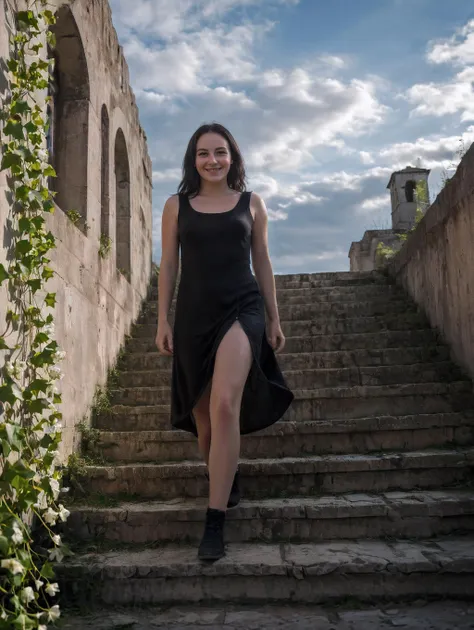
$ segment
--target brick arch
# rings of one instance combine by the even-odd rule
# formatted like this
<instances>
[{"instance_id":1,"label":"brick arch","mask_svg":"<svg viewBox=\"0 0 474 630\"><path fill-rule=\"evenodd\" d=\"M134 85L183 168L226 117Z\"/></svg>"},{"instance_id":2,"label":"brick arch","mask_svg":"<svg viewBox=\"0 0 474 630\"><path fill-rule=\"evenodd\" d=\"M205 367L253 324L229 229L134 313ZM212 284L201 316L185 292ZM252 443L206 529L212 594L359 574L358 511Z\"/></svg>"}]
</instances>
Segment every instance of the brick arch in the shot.
<instances>
[{"instance_id":1,"label":"brick arch","mask_svg":"<svg viewBox=\"0 0 474 630\"><path fill-rule=\"evenodd\" d=\"M120 127L116 134L114 155L116 199L116 266L130 282L131 266L131 245L130 241L131 208L130 172L128 152L124 134Z\"/></svg>"},{"instance_id":2,"label":"brick arch","mask_svg":"<svg viewBox=\"0 0 474 630\"><path fill-rule=\"evenodd\" d=\"M82 216L82 230L87 222L88 142L90 97L89 73L82 39L75 19L69 7L65 6L58 10L56 23L52 28L56 38L55 55L55 88L53 112L51 121L54 128L54 153L52 160L58 176L53 180L52 185L57 194L54 200L63 211L75 210Z\"/></svg>"}]
</instances>

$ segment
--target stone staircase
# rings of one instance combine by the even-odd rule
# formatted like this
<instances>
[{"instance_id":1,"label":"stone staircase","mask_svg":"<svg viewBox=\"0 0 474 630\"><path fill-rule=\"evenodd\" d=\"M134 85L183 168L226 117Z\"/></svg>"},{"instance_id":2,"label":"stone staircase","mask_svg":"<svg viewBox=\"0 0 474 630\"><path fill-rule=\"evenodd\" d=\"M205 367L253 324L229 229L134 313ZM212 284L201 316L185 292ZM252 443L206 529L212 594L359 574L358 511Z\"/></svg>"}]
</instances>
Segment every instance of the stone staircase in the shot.
<instances>
[{"instance_id":1,"label":"stone staircase","mask_svg":"<svg viewBox=\"0 0 474 630\"><path fill-rule=\"evenodd\" d=\"M278 303L287 345L279 360L296 399L283 420L261 433L243 436L241 463L243 501L237 508L228 511L226 527L227 556L213 565L202 565L195 556L202 532L208 486L194 436L169 429L170 360L158 354L154 345L157 294L153 287L122 359L118 387L112 391L112 412L99 417L100 445L106 464L90 466L85 484L89 501L70 506L69 539L82 544L82 552L60 567L63 597L74 604L81 599L99 605L164 604L199 601L254 602L321 602L351 598L363 600L430 597L471 597L474 593L474 394L472 382L450 359L449 351L407 295L379 272L348 272L277 276Z\"/></svg>"}]
</instances>

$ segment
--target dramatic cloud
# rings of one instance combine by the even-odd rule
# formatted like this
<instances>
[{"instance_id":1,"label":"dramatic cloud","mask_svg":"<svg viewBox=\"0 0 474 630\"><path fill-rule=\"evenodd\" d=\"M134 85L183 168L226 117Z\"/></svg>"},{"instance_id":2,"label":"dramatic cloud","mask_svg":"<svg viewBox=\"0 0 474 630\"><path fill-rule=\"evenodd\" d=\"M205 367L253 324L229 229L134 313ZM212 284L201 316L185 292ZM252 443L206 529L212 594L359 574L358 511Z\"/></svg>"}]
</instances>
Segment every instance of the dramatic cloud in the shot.
<instances>
[{"instance_id":1,"label":"dramatic cloud","mask_svg":"<svg viewBox=\"0 0 474 630\"><path fill-rule=\"evenodd\" d=\"M154 204L154 257L160 259L161 212L166 198L177 191L186 144L196 128L204 122L218 121L227 126L236 138L244 156L249 189L261 194L266 203L270 220L269 235L273 266L276 272L331 271L349 268L348 253L351 242L360 239L366 229L391 228L390 196L386 188L391 173L408 165L427 167L436 173L452 167L456 152L474 141L474 111L474 19L445 39L427 40L425 59L419 58L418 69L426 62L431 70L429 81L410 81L411 58L403 77L404 87L385 70L373 72L361 60L364 44L319 49L318 41L301 48L292 31L283 55L270 53L286 28L286 19L304 7L294 0L134 0L131 12L129 0L111 0L114 22L123 45L153 164Z\"/></svg>"},{"instance_id":2,"label":"dramatic cloud","mask_svg":"<svg viewBox=\"0 0 474 630\"><path fill-rule=\"evenodd\" d=\"M445 41L432 42L428 47L427 60L433 64L451 64L456 67L462 67L449 81L414 84L407 92L405 96L409 103L415 106L411 115L430 116L442 116L460 113L462 122L474 120L474 20L471 20L451 38Z\"/></svg>"}]
</instances>

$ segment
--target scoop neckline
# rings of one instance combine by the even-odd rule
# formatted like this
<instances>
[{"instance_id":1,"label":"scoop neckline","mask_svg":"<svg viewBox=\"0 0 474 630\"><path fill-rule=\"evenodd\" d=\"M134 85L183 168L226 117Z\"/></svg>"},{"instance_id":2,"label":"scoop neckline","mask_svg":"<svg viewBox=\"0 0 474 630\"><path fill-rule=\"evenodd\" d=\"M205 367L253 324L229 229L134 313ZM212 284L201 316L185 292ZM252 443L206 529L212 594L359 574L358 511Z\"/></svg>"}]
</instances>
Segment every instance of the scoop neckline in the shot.
<instances>
[{"instance_id":1,"label":"scoop neckline","mask_svg":"<svg viewBox=\"0 0 474 630\"><path fill-rule=\"evenodd\" d=\"M219 215L228 214L234 211L239 205L245 192L241 192L241 193L237 202L235 206L229 210L220 212L202 212L195 209L191 204L188 195L186 195L186 199L188 204L192 211L196 213L196 214L205 215Z\"/></svg>"}]
</instances>

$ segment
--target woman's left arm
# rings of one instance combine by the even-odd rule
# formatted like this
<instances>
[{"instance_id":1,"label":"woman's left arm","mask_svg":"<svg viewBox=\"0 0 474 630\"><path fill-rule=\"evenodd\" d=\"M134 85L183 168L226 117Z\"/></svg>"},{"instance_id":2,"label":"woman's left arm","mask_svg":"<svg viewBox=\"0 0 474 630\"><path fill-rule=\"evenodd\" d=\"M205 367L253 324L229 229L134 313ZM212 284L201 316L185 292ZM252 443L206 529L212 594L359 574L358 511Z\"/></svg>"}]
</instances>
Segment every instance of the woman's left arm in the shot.
<instances>
[{"instance_id":1,"label":"woman's left arm","mask_svg":"<svg viewBox=\"0 0 474 630\"><path fill-rule=\"evenodd\" d=\"M251 207L254 211L255 215L252 233L252 243L251 248L253 269L261 292L263 296L268 317L268 327L267 334L268 340L274 351L279 352L282 350L285 344L285 339L281 327L277 303L275 281L269 254L268 241L268 213L264 202L258 194L252 192L251 201Z\"/></svg>"}]
</instances>

